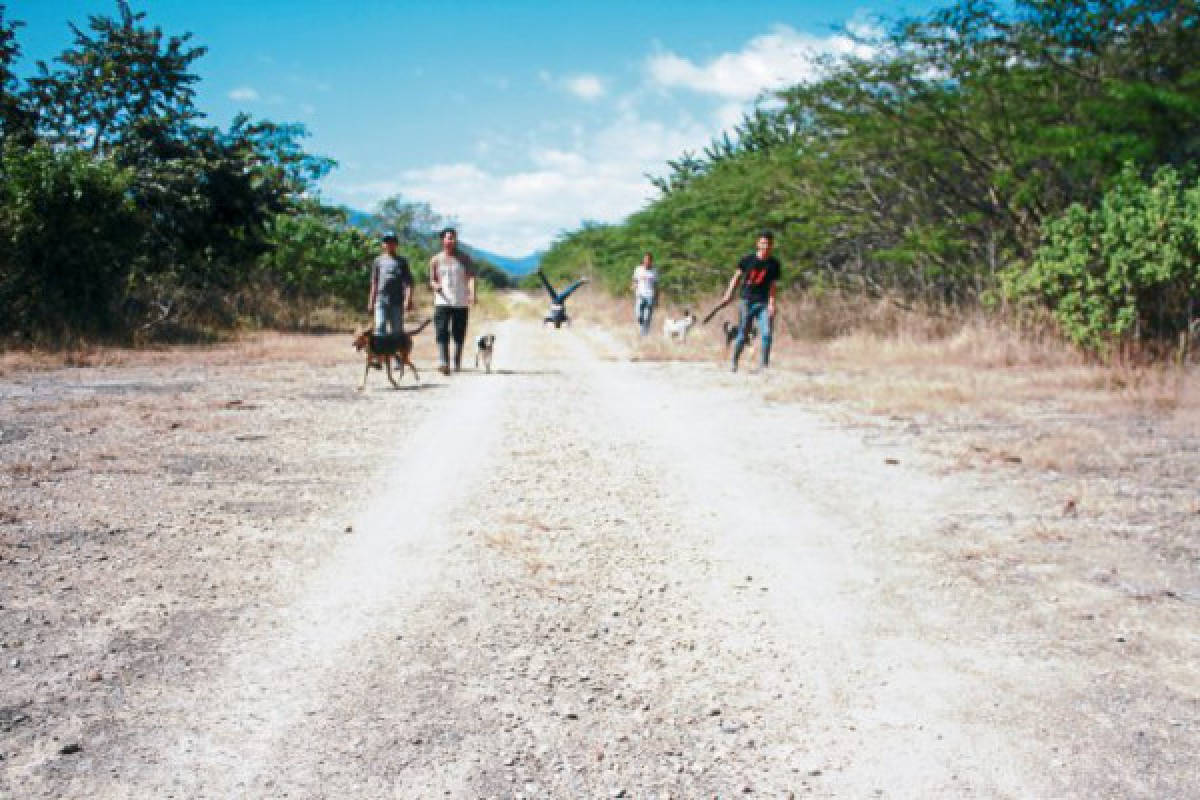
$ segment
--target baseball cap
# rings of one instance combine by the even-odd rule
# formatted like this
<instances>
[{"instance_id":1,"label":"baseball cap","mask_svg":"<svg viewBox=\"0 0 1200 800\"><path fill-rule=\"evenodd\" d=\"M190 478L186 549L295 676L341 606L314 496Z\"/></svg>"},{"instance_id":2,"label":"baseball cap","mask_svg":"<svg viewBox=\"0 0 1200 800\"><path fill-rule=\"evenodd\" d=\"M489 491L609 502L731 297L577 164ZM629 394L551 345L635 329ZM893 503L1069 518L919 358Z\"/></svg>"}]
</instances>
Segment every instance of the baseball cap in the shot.
<instances>
[{"instance_id":1,"label":"baseball cap","mask_svg":"<svg viewBox=\"0 0 1200 800\"><path fill-rule=\"evenodd\" d=\"M398 242L398 238L395 232L391 231L386 231L382 236L380 240L386 242L390 241L394 242Z\"/></svg>"}]
</instances>

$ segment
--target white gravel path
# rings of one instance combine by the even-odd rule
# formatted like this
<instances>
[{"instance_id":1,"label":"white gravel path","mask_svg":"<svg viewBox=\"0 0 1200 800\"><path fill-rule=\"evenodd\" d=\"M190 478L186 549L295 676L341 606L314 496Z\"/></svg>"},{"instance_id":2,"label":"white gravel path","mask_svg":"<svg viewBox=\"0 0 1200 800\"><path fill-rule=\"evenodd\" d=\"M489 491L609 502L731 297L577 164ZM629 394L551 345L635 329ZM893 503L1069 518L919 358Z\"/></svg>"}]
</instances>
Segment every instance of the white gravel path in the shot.
<instances>
[{"instance_id":1,"label":"white gravel path","mask_svg":"<svg viewBox=\"0 0 1200 800\"><path fill-rule=\"evenodd\" d=\"M764 403L754 388L767 377L722 375L710 364L630 364L604 336L510 321L498 327L496 371L429 381L390 463L377 473L364 507L343 506L331 517L353 520L310 569L288 571L270 606L244 616L214 643L220 668L132 702L154 704L124 712L133 729L120 746L94 755L93 771L63 779L74 796L115 797L864 797L1046 797L1138 794L1137 765L1116 766L1122 739L1116 733L1079 737L1088 715L1063 700L1087 691L1087 677L1037 653L1037 628L1012 629L1004 620L1028 598L967 590L945 560L954 513L1002 518L1011 496L931 471L914 453L875 446L813 414ZM1091 748L1087 764L1066 756Z\"/></svg>"}]
</instances>

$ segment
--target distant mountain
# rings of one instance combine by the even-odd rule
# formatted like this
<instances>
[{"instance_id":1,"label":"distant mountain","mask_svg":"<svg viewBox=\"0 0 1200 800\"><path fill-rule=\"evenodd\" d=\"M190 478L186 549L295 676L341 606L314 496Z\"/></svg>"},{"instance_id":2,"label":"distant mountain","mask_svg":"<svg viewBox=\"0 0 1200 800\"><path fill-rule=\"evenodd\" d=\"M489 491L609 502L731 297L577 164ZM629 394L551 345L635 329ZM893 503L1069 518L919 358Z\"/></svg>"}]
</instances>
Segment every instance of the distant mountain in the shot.
<instances>
[{"instance_id":1,"label":"distant mountain","mask_svg":"<svg viewBox=\"0 0 1200 800\"><path fill-rule=\"evenodd\" d=\"M475 247L463 242L461 247L475 258L488 261L511 276L522 277L531 273L538 269L543 253L538 252L518 258L499 255L481 248ZM375 215L350 208L344 207L351 225L371 231Z\"/></svg>"},{"instance_id":2,"label":"distant mountain","mask_svg":"<svg viewBox=\"0 0 1200 800\"><path fill-rule=\"evenodd\" d=\"M515 258L499 255L464 243L463 248L474 257L488 261L513 276L520 277L530 274L538 269L543 253L538 252L519 258Z\"/></svg>"},{"instance_id":3,"label":"distant mountain","mask_svg":"<svg viewBox=\"0 0 1200 800\"><path fill-rule=\"evenodd\" d=\"M370 229L374 216L369 213L342 206L342 210L347 214L347 221L352 226L364 229Z\"/></svg>"}]
</instances>

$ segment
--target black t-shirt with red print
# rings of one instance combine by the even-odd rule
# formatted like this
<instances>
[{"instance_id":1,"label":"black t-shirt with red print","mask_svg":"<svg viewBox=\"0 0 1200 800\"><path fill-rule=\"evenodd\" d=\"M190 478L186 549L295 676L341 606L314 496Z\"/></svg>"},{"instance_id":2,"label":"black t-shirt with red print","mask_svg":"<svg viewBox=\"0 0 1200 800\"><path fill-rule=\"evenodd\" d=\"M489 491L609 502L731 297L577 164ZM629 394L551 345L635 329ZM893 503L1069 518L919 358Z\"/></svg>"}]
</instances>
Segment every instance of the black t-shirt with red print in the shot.
<instances>
[{"instance_id":1,"label":"black t-shirt with red print","mask_svg":"<svg viewBox=\"0 0 1200 800\"><path fill-rule=\"evenodd\" d=\"M759 303L764 303L769 299L770 287L781 278L781 264L773 255L765 259L759 259L756 253L750 253L739 262L738 266L742 273L742 298L750 302Z\"/></svg>"}]
</instances>

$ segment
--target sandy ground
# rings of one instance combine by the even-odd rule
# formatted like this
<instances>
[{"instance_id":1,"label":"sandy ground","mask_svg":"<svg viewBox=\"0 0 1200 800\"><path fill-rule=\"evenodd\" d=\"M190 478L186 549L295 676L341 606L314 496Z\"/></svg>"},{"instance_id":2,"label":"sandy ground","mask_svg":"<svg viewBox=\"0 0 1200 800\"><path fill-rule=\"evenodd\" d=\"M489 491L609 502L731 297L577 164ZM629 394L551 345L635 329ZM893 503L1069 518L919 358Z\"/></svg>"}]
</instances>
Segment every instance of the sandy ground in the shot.
<instances>
[{"instance_id":1,"label":"sandy ground","mask_svg":"<svg viewBox=\"0 0 1200 800\"><path fill-rule=\"evenodd\" d=\"M788 367L766 376L730 375L710 363L632 363L620 341L585 325L557 332L516 320L497 324L496 371L405 379L397 392L372 372L366 393L353 390L362 372L343 336L290 340L292 351L239 359L237 351L182 353L140 366L15 373L0 379L0 797L847 797L1200 797L1200 542L1169 554L1145 537L1065 518L1034 478L957 468L912 422L853 425L816 407L768 401ZM429 364L426 336L416 363Z\"/></svg>"}]
</instances>

